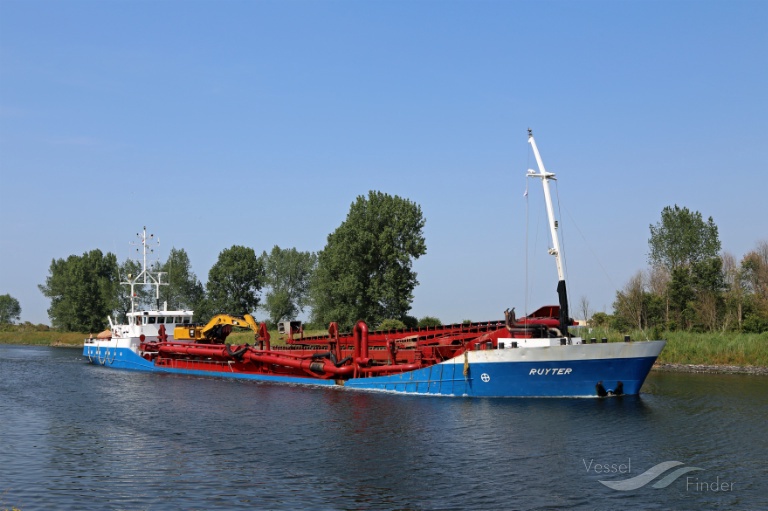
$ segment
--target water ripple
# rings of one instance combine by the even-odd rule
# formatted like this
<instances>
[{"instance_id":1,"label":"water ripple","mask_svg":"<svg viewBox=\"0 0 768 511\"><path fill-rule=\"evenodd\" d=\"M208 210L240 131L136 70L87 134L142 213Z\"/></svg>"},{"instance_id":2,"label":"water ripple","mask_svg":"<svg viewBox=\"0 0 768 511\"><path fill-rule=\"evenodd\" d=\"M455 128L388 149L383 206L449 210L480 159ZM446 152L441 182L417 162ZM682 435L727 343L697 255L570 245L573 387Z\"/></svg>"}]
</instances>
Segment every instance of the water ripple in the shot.
<instances>
[{"instance_id":1,"label":"water ripple","mask_svg":"<svg viewBox=\"0 0 768 511\"><path fill-rule=\"evenodd\" d=\"M0 346L0 508L105 510L220 509L336 509L365 510L713 508L759 509L768 507L764 453L768 451L765 426L768 409L766 378L711 375L651 374L643 396L601 400L513 399L468 400L406 396L113 371L84 364L72 350ZM695 473L700 483L717 479L736 482L732 493L691 491L682 477L664 489L643 488L621 493L600 485L599 480L625 480L669 459L705 469ZM631 463L631 475L596 472L593 466Z\"/></svg>"}]
</instances>

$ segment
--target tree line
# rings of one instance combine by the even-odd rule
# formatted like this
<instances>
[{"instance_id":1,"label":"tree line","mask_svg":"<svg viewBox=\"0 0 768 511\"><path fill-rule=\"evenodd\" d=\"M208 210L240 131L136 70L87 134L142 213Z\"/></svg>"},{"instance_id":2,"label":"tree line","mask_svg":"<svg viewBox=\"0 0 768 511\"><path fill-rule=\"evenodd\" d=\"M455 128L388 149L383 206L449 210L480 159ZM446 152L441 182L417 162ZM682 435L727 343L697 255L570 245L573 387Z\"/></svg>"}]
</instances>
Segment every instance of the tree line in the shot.
<instances>
[{"instance_id":1,"label":"tree line","mask_svg":"<svg viewBox=\"0 0 768 511\"><path fill-rule=\"evenodd\" d=\"M189 256L183 248L171 248L167 261L154 263L150 270L163 273L158 300L153 289L136 287L138 307L146 308L167 306L169 310L194 310L197 322L203 322L219 312L236 315L253 314L258 308L265 311L271 323L293 319L310 307L312 322L322 326L336 320L342 328L350 328L360 318L373 325L380 325L385 319L415 326L416 320L408 315L418 281L412 267L413 261L427 252L423 232L425 221L420 206L409 200L372 190L367 196L358 196L340 226L328 236L325 248L317 253L276 246L258 255L253 248L235 245L222 251L209 273L204 286L192 270ZM115 255L95 249L80 256L52 260L46 280L38 289L52 301L48 313L54 328L70 331L98 331L106 326L108 316L114 315L120 322L131 307L130 287L121 284L141 273L140 263L130 259L119 264ZM430 323L439 322L436 318L422 318Z\"/></svg>"},{"instance_id":2,"label":"tree line","mask_svg":"<svg viewBox=\"0 0 768 511\"><path fill-rule=\"evenodd\" d=\"M309 307L312 323L322 327L335 320L343 328L349 328L359 319L381 328L440 324L439 318L426 317L419 320L409 315L417 278L411 263L427 252L423 231L425 220L419 205L400 197L373 191L353 201L345 220L327 238L327 245L317 253L276 246L258 255L253 248L235 245L220 252L204 286L193 272L185 249L172 248L166 261L154 263L151 270L164 272L166 285L160 287L160 304L167 303L169 309L195 310L196 320L202 322L219 313L242 315L262 309L271 323L294 319ZM592 315L589 324L621 330L768 332L768 241L762 241L739 260L727 252L722 252L717 227L711 217L705 221L700 213L678 205L665 207L658 223L650 225L648 269L638 271L616 295L612 313L599 312ZM46 282L38 287L52 301L48 312L54 328L71 331L95 331L105 327L107 315L116 315L119 321L130 309L129 288L120 283L142 271L138 262L129 259L118 265L116 255L97 250L52 261ZM8 294L0 296L0 323L12 323L21 315L20 303ZM152 290L140 289L136 298L142 307L158 306ZM581 308L585 318L589 318L587 300L582 298Z\"/></svg>"},{"instance_id":3,"label":"tree line","mask_svg":"<svg viewBox=\"0 0 768 511\"><path fill-rule=\"evenodd\" d=\"M730 253L722 252L717 227L710 216L705 222L700 212L676 205L663 208L660 222L650 226L648 269L637 272L621 290L617 291L611 316L600 312L592 316L592 325L607 325L620 330L639 329L663 330L760 332L768 331L768 241L761 241L739 261Z\"/></svg>"}]
</instances>

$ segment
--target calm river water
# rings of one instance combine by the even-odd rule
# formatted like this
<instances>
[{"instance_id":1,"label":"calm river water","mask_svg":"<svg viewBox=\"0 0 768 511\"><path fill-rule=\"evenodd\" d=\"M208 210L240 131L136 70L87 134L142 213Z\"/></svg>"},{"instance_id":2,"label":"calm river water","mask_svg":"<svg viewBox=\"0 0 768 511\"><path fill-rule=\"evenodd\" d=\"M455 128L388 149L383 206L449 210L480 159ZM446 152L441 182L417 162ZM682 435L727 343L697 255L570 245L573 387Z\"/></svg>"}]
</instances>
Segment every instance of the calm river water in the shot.
<instances>
[{"instance_id":1,"label":"calm river water","mask_svg":"<svg viewBox=\"0 0 768 511\"><path fill-rule=\"evenodd\" d=\"M768 509L768 378L757 376L651 373L641 397L594 400L556 399L466 399L404 396L115 371L85 364L77 350L0 345L0 509L157 510L269 509L366 510L474 509L485 510L542 509ZM619 483L670 460L680 462L637 489L622 491L604 486L600 481ZM692 469L662 488L678 469Z\"/></svg>"}]
</instances>

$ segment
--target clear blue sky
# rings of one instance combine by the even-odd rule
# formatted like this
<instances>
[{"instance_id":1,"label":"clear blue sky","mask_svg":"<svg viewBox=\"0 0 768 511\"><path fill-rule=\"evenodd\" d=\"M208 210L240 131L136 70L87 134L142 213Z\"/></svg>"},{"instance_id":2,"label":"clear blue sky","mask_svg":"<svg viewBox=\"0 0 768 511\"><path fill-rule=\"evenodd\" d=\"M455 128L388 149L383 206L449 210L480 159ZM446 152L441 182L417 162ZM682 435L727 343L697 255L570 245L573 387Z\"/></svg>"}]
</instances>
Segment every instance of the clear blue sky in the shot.
<instances>
[{"instance_id":1,"label":"clear blue sky","mask_svg":"<svg viewBox=\"0 0 768 511\"><path fill-rule=\"evenodd\" d=\"M410 198L423 208L428 253L415 263L419 278L412 314L433 315L447 322L501 318L504 308L556 303L554 262L547 255L540 184L531 182L526 294L526 169L533 166L525 129L532 127L548 170L557 173L572 307L585 295L594 310L610 310L616 291L647 264L649 225L659 221L662 208L675 203L714 218L725 250L740 258L768 235L768 2L720 1L642 2L426 1L244 1L0 1L0 294L10 293L22 303L22 320L47 323L48 300L36 288L47 276L51 260L99 248L127 259L136 233L144 225L161 239L160 256L166 258L171 247L184 248L203 283L219 252L235 244L253 247L259 253L276 245L318 252L356 198L373 189Z\"/></svg>"}]
</instances>

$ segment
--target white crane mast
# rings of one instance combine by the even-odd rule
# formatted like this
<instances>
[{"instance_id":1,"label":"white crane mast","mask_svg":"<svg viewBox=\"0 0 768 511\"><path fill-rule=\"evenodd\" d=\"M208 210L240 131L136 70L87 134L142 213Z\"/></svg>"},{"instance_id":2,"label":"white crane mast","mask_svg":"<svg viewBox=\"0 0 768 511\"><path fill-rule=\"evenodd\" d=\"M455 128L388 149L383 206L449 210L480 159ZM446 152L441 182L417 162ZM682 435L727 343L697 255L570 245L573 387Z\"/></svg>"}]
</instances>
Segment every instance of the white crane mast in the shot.
<instances>
[{"instance_id":1,"label":"white crane mast","mask_svg":"<svg viewBox=\"0 0 768 511\"><path fill-rule=\"evenodd\" d=\"M539 174L532 169L528 169L528 176L541 178L543 186L549 226L553 245L549 250L549 254L555 256L559 281L565 281L564 275L558 234L557 233L557 221L555 220L553 207L549 185L549 180L555 180L555 174L546 171L536 144L531 130L529 130L529 136L528 141L531 145L539 168Z\"/></svg>"}]
</instances>

